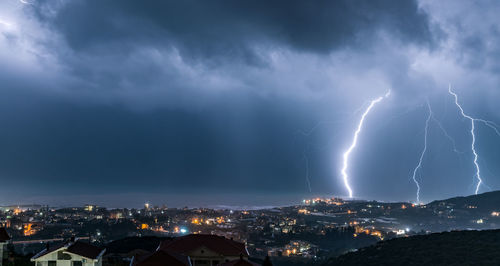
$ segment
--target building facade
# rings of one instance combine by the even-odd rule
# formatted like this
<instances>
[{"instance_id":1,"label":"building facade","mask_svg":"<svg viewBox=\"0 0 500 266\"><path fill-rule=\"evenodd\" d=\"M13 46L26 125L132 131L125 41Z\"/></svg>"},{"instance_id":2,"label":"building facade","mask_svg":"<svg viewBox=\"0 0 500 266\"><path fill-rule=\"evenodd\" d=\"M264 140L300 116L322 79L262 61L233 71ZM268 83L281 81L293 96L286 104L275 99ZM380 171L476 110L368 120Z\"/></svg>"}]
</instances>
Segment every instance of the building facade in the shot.
<instances>
[{"instance_id":1,"label":"building facade","mask_svg":"<svg viewBox=\"0 0 500 266\"><path fill-rule=\"evenodd\" d=\"M3 264L4 258L5 258L6 246L10 240L10 237L5 229L6 228L0 228L0 266L4 265Z\"/></svg>"},{"instance_id":2,"label":"building facade","mask_svg":"<svg viewBox=\"0 0 500 266\"><path fill-rule=\"evenodd\" d=\"M102 259L105 249L80 241L71 240L58 245L48 246L43 250L34 256L30 261L35 262L35 266L102 266Z\"/></svg>"}]
</instances>

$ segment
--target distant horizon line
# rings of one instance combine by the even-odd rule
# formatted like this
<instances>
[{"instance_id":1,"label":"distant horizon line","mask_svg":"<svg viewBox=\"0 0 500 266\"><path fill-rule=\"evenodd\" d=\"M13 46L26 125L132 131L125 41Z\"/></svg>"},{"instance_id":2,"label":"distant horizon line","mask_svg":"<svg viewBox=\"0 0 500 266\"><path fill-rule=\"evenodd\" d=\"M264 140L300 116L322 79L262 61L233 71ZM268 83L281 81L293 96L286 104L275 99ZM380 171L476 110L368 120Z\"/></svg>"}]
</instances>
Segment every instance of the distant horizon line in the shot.
<instances>
[{"instance_id":1,"label":"distant horizon line","mask_svg":"<svg viewBox=\"0 0 500 266\"><path fill-rule=\"evenodd\" d=\"M191 203L187 204L183 201L186 204L178 204L155 203L151 203L155 201L147 200L140 204L135 201L135 203L118 206L111 203L114 200L110 200L109 204L103 204L104 202L98 202L90 200L65 204L57 204L45 202L34 203L21 202L14 204L4 203L0 204L0 208L24 207L47 206L50 208L60 209L65 208L78 208L83 207L86 205L93 205L109 209L142 209L147 202L152 206L157 207L165 206L168 208L184 208L195 209L200 208L217 209L221 210L225 209L232 210L257 210L270 209L303 205L303 200L320 199L330 199L334 198L349 202L359 201L366 202L395 203L399 203L418 204L414 202L401 200L391 201L373 199L341 197L335 196L317 195L315 196L304 197L301 199L290 200L287 202L281 202L281 204L224 204L220 203L208 204L195 204ZM441 201L463 197L473 197L496 192L500 192L500 190L496 190L477 194L478 195L473 194L462 196L459 195L442 199L437 199L426 202L422 202L421 205L426 205L435 201Z\"/></svg>"}]
</instances>

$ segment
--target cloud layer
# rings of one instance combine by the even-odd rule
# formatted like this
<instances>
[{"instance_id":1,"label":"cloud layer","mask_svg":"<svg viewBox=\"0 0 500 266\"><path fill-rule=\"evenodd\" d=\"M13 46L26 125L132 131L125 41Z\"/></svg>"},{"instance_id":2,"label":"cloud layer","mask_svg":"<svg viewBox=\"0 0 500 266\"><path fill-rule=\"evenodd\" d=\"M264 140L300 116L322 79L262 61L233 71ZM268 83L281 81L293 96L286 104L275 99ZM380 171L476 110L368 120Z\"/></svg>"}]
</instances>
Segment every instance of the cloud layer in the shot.
<instances>
[{"instance_id":1,"label":"cloud layer","mask_svg":"<svg viewBox=\"0 0 500 266\"><path fill-rule=\"evenodd\" d=\"M10 0L1 4L0 21L1 98L0 179L11 187L20 179L27 183L26 192L45 195L54 189L63 193L77 186L75 193L86 193L91 188L98 194L117 191L145 193L168 191L231 191L293 193L309 193L305 177L307 160L312 192L346 195L339 174L341 154L348 144L364 103L392 89L394 95L371 113L353 157L351 173L356 196L389 200L413 200L415 189L408 176L419 156L426 113L425 100L430 99L436 115L464 153L456 155L437 124L431 127L429 156L424 161L422 198L427 200L472 192L473 169L466 121L461 120L446 90L449 82L453 83L469 113L487 119L499 121L500 115L494 111L500 99L498 87L498 23L494 13L500 8L495 2L468 3L421 1L250 1L158 1L145 4L133 1L35 1L27 5ZM481 164L485 169L485 181L493 189L500 186L494 162L500 158L498 137L481 127L479 140ZM98 189L90 184L100 182Z\"/></svg>"}]
</instances>

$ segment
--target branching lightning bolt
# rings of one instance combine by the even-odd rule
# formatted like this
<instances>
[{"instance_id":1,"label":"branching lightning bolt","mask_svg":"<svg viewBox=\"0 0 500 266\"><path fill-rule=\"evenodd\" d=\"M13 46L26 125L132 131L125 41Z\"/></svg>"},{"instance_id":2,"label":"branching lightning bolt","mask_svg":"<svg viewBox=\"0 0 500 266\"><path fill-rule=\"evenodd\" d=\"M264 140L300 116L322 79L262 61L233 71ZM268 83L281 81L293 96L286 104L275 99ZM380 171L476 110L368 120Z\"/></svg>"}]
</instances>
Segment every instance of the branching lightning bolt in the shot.
<instances>
[{"instance_id":1,"label":"branching lightning bolt","mask_svg":"<svg viewBox=\"0 0 500 266\"><path fill-rule=\"evenodd\" d=\"M385 98L389 97L390 93L390 89L384 96L381 96L371 101L369 105L365 111L362 115L357 127L356 131L354 133L353 139L351 144L349 148L344 152L343 157L343 167L341 173L343 178L344 184L349 193L349 197L352 198L353 196L353 192L351 187L349 183L347 170L349 165L349 157L354 148L356 147L359 134L361 131L366 117L375 105L381 101Z\"/></svg>"},{"instance_id":2,"label":"branching lightning bolt","mask_svg":"<svg viewBox=\"0 0 500 266\"><path fill-rule=\"evenodd\" d=\"M484 185L481 177L481 173L478 161L478 155L475 148L476 137L475 134L475 121L480 122L494 130L497 135L500 136L500 132L499 127L495 122L487 120L472 117L466 114L465 113L462 107L459 103L457 94L452 91L450 84L448 92L454 97L455 103L460 111L461 115L471 121L471 129L470 131L472 136L472 140L471 149L473 153L474 157L473 163L474 163L476 170L475 178L476 177L478 181L475 191L475 194L478 194L479 189L481 185Z\"/></svg>"},{"instance_id":3,"label":"branching lightning bolt","mask_svg":"<svg viewBox=\"0 0 500 266\"><path fill-rule=\"evenodd\" d=\"M500 136L499 126L495 123L492 121L481 119L479 119L475 118L475 120L483 123L487 126L494 130L497 135Z\"/></svg>"},{"instance_id":4,"label":"branching lightning bolt","mask_svg":"<svg viewBox=\"0 0 500 266\"><path fill-rule=\"evenodd\" d=\"M465 114L463 109L459 103L457 94L452 91L451 89L451 85L450 84L448 92L453 96L454 96L456 106L458 107L462 116L470 120L471 122L471 129L470 131L472 136L472 140L471 149L473 153L474 157L473 163L474 163L476 170L475 178L476 177L478 181L475 191L475 194L478 194L479 189L482 183L482 179L480 173L480 168L478 162L478 155L475 148L476 137L475 136L475 123L476 119L466 114Z\"/></svg>"},{"instance_id":5,"label":"branching lightning bolt","mask_svg":"<svg viewBox=\"0 0 500 266\"><path fill-rule=\"evenodd\" d=\"M420 203L420 190L421 188L416 176L418 171L422 168L422 162L427 150L427 143L428 135L429 123L432 117L433 117L432 112L432 110L429 102L427 101L428 112L428 116L425 123L424 142L424 147L419 158L419 161L413 172L412 178L417 188L416 197L417 203Z\"/></svg>"}]
</instances>

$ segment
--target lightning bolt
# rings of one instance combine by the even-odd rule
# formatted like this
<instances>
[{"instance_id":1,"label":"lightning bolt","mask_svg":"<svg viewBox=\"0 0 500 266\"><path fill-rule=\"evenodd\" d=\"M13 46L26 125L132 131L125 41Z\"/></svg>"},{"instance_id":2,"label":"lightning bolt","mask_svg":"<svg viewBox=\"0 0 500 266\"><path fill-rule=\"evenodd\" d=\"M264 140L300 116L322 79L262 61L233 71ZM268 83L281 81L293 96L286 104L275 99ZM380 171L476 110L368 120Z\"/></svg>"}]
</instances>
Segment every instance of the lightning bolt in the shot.
<instances>
[{"instance_id":1,"label":"lightning bolt","mask_svg":"<svg viewBox=\"0 0 500 266\"><path fill-rule=\"evenodd\" d=\"M369 102L365 102L365 103L351 113L347 113L348 116L341 120L331 121L320 121L315 124L312 128L306 131L302 130L297 130L296 135L300 134L305 137L309 137L318 129L323 126L330 124L338 124L343 123L353 117L360 112L365 106ZM309 160L307 155L307 151L309 147L309 143L308 146L303 150L302 158L305 162L305 177L307 188L310 194L312 192L311 185L309 166ZM338 133L330 137L335 140L335 137ZM324 149L325 144L320 146ZM330 145L325 145L328 146Z\"/></svg>"},{"instance_id":2,"label":"lightning bolt","mask_svg":"<svg viewBox=\"0 0 500 266\"><path fill-rule=\"evenodd\" d=\"M433 115L431 107L429 102L427 99L428 115L428 116L425 123L424 146L419 158L419 161L413 172L413 174L412 178L417 188L416 196L417 202L418 203L420 203L420 190L421 188L416 176L418 171L422 168L422 162L424 157L427 150L427 143L428 135L429 123Z\"/></svg>"},{"instance_id":3,"label":"lightning bolt","mask_svg":"<svg viewBox=\"0 0 500 266\"><path fill-rule=\"evenodd\" d=\"M361 117L356 130L354 134L352 142L348 149L344 152L343 157L343 166L341 172L343 178L344 184L349 193L349 197L351 198L353 197L353 193L352 189L349 184L349 177L347 171L349 164L349 157L354 148L356 147L359 134L361 131L366 117L375 105L380 102L385 98L389 97L390 93L390 89L384 96L381 96L371 101L369 105L365 110Z\"/></svg>"},{"instance_id":4,"label":"lightning bolt","mask_svg":"<svg viewBox=\"0 0 500 266\"><path fill-rule=\"evenodd\" d=\"M462 154L464 152L459 151L456 147L456 142L448 133L445 129L440 121L433 115L432 116L432 120L436 123L443 133L445 137L449 140L453 147L453 152L457 154L458 155Z\"/></svg>"},{"instance_id":5,"label":"lightning bolt","mask_svg":"<svg viewBox=\"0 0 500 266\"><path fill-rule=\"evenodd\" d=\"M455 103L458 108L459 109L462 116L470 120L471 122L471 129L470 131L472 136L472 140L471 149L473 153L474 157L473 163L474 163L476 170L475 178L476 177L478 181L475 191L475 194L478 194L479 189L483 181L482 181L479 164L478 163L478 155L475 148L476 137L475 134L475 123L476 119L466 114L461 106L458 101L458 97L456 93L454 93L451 89L451 85L449 85L449 89L448 90L450 94L454 97Z\"/></svg>"},{"instance_id":6,"label":"lightning bolt","mask_svg":"<svg viewBox=\"0 0 500 266\"><path fill-rule=\"evenodd\" d=\"M306 171L305 175L306 179L306 183L308 187L309 193L311 193L312 192L311 187L310 179L309 174L309 161L307 156L304 151L303 156L304 161L305 159L305 169L306 167L305 171Z\"/></svg>"},{"instance_id":7,"label":"lightning bolt","mask_svg":"<svg viewBox=\"0 0 500 266\"><path fill-rule=\"evenodd\" d=\"M457 94L453 92L449 84L449 92L454 98L456 106L459 108L461 115L471 121L471 129L470 131L472 136L472 140L471 149L473 153L474 157L473 163L474 163L476 170L475 177L477 178L478 182L475 190L475 194L478 194L479 189L481 185L484 185L481 177L481 173L478 161L478 155L475 148L476 137L475 134L475 121L480 122L487 126L493 130L494 130L497 135L500 136L500 132L499 127L495 122L487 120L472 117L466 114L465 113L462 107L459 103Z\"/></svg>"},{"instance_id":8,"label":"lightning bolt","mask_svg":"<svg viewBox=\"0 0 500 266\"><path fill-rule=\"evenodd\" d=\"M475 120L483 123L487 126L494 130L497 135L500 136L499 126L495 123L492 121L481 119L475 118Z\"/></svg>"}]
</instances>

